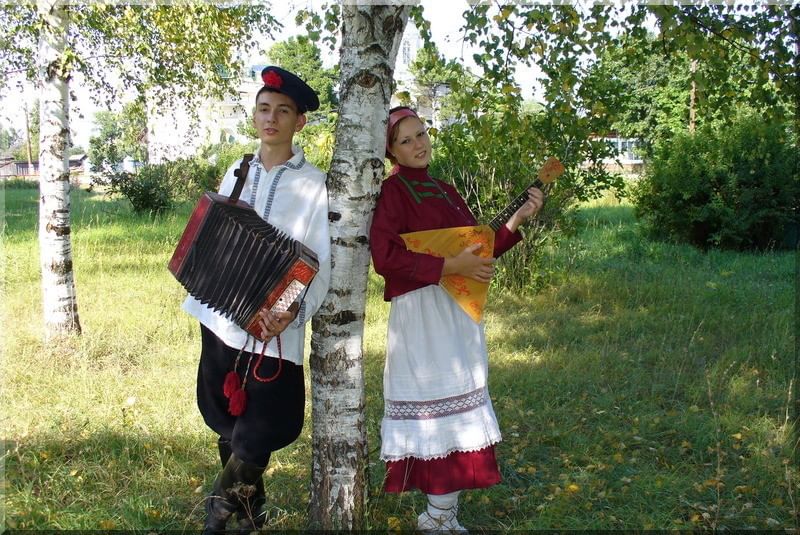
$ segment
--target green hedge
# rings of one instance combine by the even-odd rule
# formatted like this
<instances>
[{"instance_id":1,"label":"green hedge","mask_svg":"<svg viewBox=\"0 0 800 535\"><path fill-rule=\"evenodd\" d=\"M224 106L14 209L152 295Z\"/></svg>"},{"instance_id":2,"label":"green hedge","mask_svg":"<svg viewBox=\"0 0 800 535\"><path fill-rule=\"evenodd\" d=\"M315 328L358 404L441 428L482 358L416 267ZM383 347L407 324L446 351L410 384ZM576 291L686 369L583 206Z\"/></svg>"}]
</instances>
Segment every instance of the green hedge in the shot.
<instances>
[{"instance_id":1,"label":"green hedge","mask_svg":"<svg viewBox=\"0 0 800 535\"><path fill-rule=\"evenodd\" d=\"M754 112L741 115L729 126L709 127L690 133L679 134L668 143L659 146L643 180L631 190L637 214L651 235L657 238L689 243L704 249L711 247L740 250L795 246L797 241L790 236L797 223L799 186L792 134L785 124L765 121Z\"/></svg>"}]
</instances>

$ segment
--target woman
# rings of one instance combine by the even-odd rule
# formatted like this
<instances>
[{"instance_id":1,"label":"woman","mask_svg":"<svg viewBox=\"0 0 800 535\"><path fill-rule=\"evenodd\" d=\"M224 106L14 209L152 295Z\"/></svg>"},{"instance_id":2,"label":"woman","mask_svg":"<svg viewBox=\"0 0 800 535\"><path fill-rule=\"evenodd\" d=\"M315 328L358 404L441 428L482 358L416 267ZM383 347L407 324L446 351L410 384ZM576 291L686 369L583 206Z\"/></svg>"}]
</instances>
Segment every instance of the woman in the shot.
<instances>
[{"instance_id":1,"label":"woman","mask_svg":"<svg viewBox=\"0 0 800 535\"><path fill-rule=\"evenodd\" d=\"M478 224L464 201L453 187L429 176L427 171L431 156L431 143L424 124L411 108L400 107L390 110L387 131L386 155L395 166L383 184L370 233L370 243L375 271L385 278L384 300L391 301L384 380L385 412L381 429L382 441L381 458L387 462L386 492L401 492L416 488L428 495L428 508L418 517L418 530L464 531L457 519L458 494L464 489L489 487L501 481L493 446L502 440L487 388L488 361L483 322L477 325L438 284L443 275L456 274L489 283L494 273L494 260L522 239L517 227L540 209L544 198L541 190L530 188L528 201L496 232L493 259L477 256L480 245L471 245L452 258L442 258L407 250L401 233Z\"/></svg>"}]
</instances>

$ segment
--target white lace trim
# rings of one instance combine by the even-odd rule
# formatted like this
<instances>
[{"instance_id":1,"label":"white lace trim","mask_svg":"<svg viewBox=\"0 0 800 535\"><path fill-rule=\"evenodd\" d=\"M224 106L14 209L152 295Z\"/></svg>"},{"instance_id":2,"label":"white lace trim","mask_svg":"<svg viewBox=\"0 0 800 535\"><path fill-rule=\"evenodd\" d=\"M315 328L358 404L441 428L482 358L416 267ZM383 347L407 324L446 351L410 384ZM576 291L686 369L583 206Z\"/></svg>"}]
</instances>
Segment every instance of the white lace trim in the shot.
<instances>
[{"instance_id":1,"label":"white lace trim","mask_svg":"<svg viewBox=\"0 0 800 535\"><path fill-rule=\"evenodd\" d=\"M417 454L410 452L400 455L381 455L380 458L383 461L400 461L404 459L411 458L419 459L425 461L445 458L451 454L456 452L469 453L476 452L499 443L502 439L497 439L486 442L486 444L468 448L462 448L458 447L447 450L445 453L427 456Z\"/></svg>"}]
</instances>

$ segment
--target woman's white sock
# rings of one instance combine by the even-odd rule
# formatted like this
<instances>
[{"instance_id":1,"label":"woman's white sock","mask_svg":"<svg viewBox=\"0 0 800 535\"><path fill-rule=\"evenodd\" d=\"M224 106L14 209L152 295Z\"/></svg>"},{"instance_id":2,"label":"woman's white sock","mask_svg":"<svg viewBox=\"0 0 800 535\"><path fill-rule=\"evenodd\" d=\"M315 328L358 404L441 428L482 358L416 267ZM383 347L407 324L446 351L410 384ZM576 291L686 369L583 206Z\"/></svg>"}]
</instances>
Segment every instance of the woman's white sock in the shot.
<instances>
[{"instance_id":1,"label":"woman's white sock","mask_svg":"<svg viewBox=\"0 0 800 535\"><path fill-rule=\"evenodd\" d=\"M457 512L458 498L461 491L457 491L442 495L427 494L428 502L427 512L431 517L440 517L445 515L449 516L451 513L454 517Z\"/></svg>"}]
</instances>

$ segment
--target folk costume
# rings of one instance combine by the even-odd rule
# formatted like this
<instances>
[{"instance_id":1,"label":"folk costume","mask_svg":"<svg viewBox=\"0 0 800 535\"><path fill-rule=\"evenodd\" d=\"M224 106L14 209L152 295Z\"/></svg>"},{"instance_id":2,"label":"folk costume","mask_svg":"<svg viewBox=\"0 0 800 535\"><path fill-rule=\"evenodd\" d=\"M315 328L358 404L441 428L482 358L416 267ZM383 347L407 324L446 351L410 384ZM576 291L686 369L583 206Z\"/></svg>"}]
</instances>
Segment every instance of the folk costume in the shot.
<instances>
[{"instance_id":1,"label":"folk costume","mask_svg":"<svg viewBox=\"0 0 800 535\"><path fill-rule=\"evenodd\" d=\"M319 259L319 271L308 288L295 318L283 332L264 345L234 323L189 295L182 308L200 321L202 344L197 383L198 406L206 424L219 435L218 445L222 470L206 503L206 533L223 531L232 514L236 512L240 529L257 529L264 523L264 511L259 511L265 501L262 477L271 453L292 443L300 434L304 418L305 390L303 372L305 325L319 307L327 292L330 278L330 245L328 219L328 201L325 174L306 160L302 149L292 147L293 156L287 161L268 170L262 164L258 154L252 159L240 198L248 203L263 219L313 250ZM266 88L289 95L296 102L301 113L319 107L316 95L304 82L288 71L275 67L267 67L262 73ZM239 168L240 160L230 167L220 185L219 193L229 196L236 182L234 171ZM233 406L232 388L241 389L246 405Z\"/></svg>"},{"instance_id":2,"label":"folk costume","mask_svg":"<svg viewBox=\"0 0 800 535\"><path fill-rule=\"evenodd\" d=\"M476 324L438 284L441 279L444 259L408 250L399 234L441 228L477 225L476 221L463 199L452 186L429 176L427 169L397 166L383 183L370 233L370 243L374 268L385 280L384 300L391 301L384 380L385 409L381 427L381 459L387 462L386 492L401 492L416 488L429 495L428 511L420 515L419 528L462 530L455 517L458 493L463 489L490 487L501 480L493 446L502 439L487 387L488 359L483 323ZM520 234L503 227L496 233L493 256L498 257L522 239ZM436 518L445 518L445 524L433 522Z\"/></svg>"}]
</instances>

